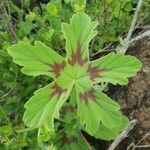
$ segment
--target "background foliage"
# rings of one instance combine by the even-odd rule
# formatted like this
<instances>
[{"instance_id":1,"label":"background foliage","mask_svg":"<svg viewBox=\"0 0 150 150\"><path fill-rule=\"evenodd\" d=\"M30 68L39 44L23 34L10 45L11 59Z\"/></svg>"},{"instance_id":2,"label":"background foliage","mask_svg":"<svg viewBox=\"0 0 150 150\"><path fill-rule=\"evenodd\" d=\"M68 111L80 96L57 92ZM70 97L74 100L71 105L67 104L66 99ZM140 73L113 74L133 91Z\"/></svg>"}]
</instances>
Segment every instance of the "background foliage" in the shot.
<instances>
[{"instance_id":1,"label":"background foliage","mask_svg":"<svg viewBox=\"0 0 150 150\"><path fill-rule=\"evenodd\" d=\"M73 13L81 11L84 11L88 14L94 19L98 19L99 23L98 29L99 33L91 43L90 50L91 55L96 52L95 50L101 49L110 44L116 45L118 44L122 44L123 39L127 32L131 23L134 10L138 0L86 0L88 1L82 0L33 0L2 0L0 3L0 71L0 147L3 149L20 149L24 148L33 149L53 149L50 145L41 143L37 143L37 131L30 129L26 128L22 121L22 117L24 110L24 104L32 95L33 91L45 85L50 82L50 79L46 77L31 77L24 75L20 72L20 67L13 63L11 59L6 50L11 44L15 43L19 40L32 43L36 40L39 40L43 42L47 45L53 47L56 51L62 55L65 53L64 48L65 41L60 30L60 23L63 21L68 22ZM147 5L150 5L150 2L147 0L143 6L143 10L139 19L139 24L141 25L150 22L149 17L148 9ZM48 134L52 137L55 136L52 132Z\"/></svg>"}]
</instances>

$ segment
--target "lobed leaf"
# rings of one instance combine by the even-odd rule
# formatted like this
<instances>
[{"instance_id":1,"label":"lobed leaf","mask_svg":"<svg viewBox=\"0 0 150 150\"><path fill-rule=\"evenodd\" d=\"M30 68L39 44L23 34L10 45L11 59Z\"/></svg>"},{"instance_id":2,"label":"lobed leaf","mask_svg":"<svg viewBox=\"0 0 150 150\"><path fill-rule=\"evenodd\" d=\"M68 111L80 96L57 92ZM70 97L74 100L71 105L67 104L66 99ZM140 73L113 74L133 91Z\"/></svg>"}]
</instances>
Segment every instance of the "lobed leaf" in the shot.
<instances>
[{"instance_id":1,"label":"lobed leaf","mask_svg":"<svg viewBox=\"0 0 150 150\"><path fill-rule=\"evenodd\" d=\"M43 124L39 127L38 132L38 141L39 143L46 142L53 139L55 136L55 132L52 130L46 127L45 124Z\"/></svg>"},{"instance_id":2,"label":"lobed leaf","mask_svg":"<svg viewBox=\"0 0 150 150\"><path fill-rule=\"evenodd\" d=\"M128 77L132 77L132 76L136 75L137 71L141 68L141 63L136 57L128 55L124 55L120 53L118 54L117 54L113 52L99 59L95 60L91 62L91 66L89 68L89 74L91 78L94 82L94 83L105 82L109 82L113 84L118 84L116 83L123 85L128 83Z\"/></svg>"},{"instance_id":3,"label":"lobed leaf","mask_svg":"<svg viewBox=\"0 0 150 150\"><path fill-rule=\"evenodd\" d=\"M73 128L75 127L73 125L71 126L66 127L58 133L56 139L57 139L55 143L56 147L61 150L77 150L81 149L82 150L86 150L90 149L90 147L88 143L81 133L80 132L79 130Z\"/></svg>"},{"instance_id":4,"label":"lobed leaf","mask_svg":"<svg viewBox=\"0 0 150 150\"><path fill-rule=\"evenodd\" d=\"M119 112L120 107L117 103L109 98L106 94L102 93L91 87L87 88L83 88L86 86L76 86L77 107L78 108L77 113L77 114L79 117L80 122L83 127L84 125L85 132L86 130L89 134L93 135L97 132L99 128L100 122L105 126L110 129L114 128L114 127L118 126L119 123L121 123L122 117L122 115L120 111Z\"/></svg>"},{"instance_id":5,"label":"lobed leaf","mask_svg":"<svg viewBox=\"0 0 150 150\"><path fill-rule=\"evenodd\" d=\"M118 135L128 124L128 122L129 122L127 117L123 116L122 119L121 123L117 123L119 124L117 126L110 129L111 128L108 128L101 123L98 130L95 134L94 137L98 138L99 139L107 140L111 140L115 139Z\"/></svg>"},{"instance_id":6,"label":"lobed leaf","mask_svg":"<svg viewBox=\"0 0 150 150\"><path fill-rule=\"evenodd\" d=\"M64 23L62 23L62 26L61 26L63 34L66 40L66 44L67 58L70 64L75 65L73 64L78 64L82 65L88 60L89 56L89 43L92 39L97 33L97 32L98 31L94 30L98 23L97 21L91 21L91 19L87 14L83 13L79 13L74 15L73 16L71 20L70 19L70 24Z\"/></svg>"},{"instance_id":7,"label":"lobed leaf","mask_svg":"<svg viewBox=\"0 0 150 150\"><path fill-rule=\"evenodd\" d=\"M27 125L30 127L34 127L36 128L42 125L43 123L48 129L53 130L54 128L54 118L58 118L59 116L59 111L60 109L67 99L72 89L72 86L73 84L64 79L62 80L58 78L58 80L51 83L46 86L45 87L38 90L33 94L35 95L31 97L25 105L26 111L25 111L23 119L26 125Z\"/></svg>"},{"instance_id":8,"label":"lobed leaf","mask_svg":"<svg viewBox=\"0 0 150 150\"><path fill-rule=\"evenodd\" d=\"M63 108L61 116L67 124L73 123L76 118L76 113L71 113L76 110L76 102L77 104L77 116L79 117L79 121L83 129L91 135L101 139L110 140L115 138L123 128L128 124L128 119L121 114L119 105L105 94L96 90L93 86L93 84L101 82L109 82L113 84L119 84L123 85L128 83L128 77L134 76L140 68L141 64L139 60L132 56L120 54L112 53L97 60L89 61L89 44L92 39L97 33L95 29L97 25L97 21L91 21L91 19L86 13L79 13L74 15L70 21L70 24L64 23L61 26L63 34L66 40L66 46L67 58L65 59L50 48L38 41L33 45L21 42L12 46L8 49L9 54L13 57L13 61L23 67L22 72L28 75L47 75L55 79L55 81L36 91L34 94L25 105L26 110L23 119L26 125L36 128L40 126L39 135L39 140L48 140L49 135L54 131L54 119L59 117L59 110L71 94L70 101L71 106L66 104ZM64 136L59 140L62 142L61 149L79 149L78 145L83 146L82 149L86 149L88 145L84 145L83 138L81 141L81 136L78 134L69 134L65 132L61 134ZM70 125L74 128L74 125Z\"/></svg>"},{"instance_id":9,"label":"lobed leaf","mask_svg":"<svg viewBox=\"0 0 150 150\"><path fill-rule=\"evenodd\" d=\"M62 57L54 51L49 47L47 47L44 43L37 41L34 44L34 46L30 44L23 42L20 41L18 44L13 45L8 49L8 53L13 57L13 61L18 64L22 66L23 66L22 71L24 74L36 76L39 75L47 75L52 77L55 78L59 76L61 71L65 66L65 61L63 57Z\"/></svg>"}]
</instances>

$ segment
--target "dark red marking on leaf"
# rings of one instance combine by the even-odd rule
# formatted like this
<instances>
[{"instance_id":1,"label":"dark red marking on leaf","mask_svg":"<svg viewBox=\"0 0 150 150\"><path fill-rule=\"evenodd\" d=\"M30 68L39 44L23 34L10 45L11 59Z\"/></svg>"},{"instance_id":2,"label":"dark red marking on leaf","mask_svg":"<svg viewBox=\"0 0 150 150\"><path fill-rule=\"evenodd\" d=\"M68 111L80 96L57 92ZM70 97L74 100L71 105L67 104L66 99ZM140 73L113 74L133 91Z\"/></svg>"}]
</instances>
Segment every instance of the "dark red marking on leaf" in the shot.
<instances>
[{"instance_id":1,"label":"dark red marking on leaf","mask_svg":"<svg viewBox=\"0 0 150 150\"><path fill-rule=\"evenodd\" d=\"M86 103L90 100L94 100L95 102L96 98L95 92L96 92L93 88L83 93L79 93L81 94L79 95L81 100L85 101Z\"/></svg>"},{"instance_id":2,"label":"dark red marking on leaf","mask_svg":"<svg viewBox=\"0 0 150 150\"><path fill-rule=\"evenodd\" d=\"M100 77L100 72L103 71L98 68L99 67L92 66L90 63L88 66L88 72L91 80L94 81L95 81L96 78Z\"/></svg>"},{"instance_id":3,"label":"dark red marking on leaf","mask_svg":"<svg viewBox=\"0 0 150 150\"><path fill-rule=\"evenodd\" d=\"M68 135L64 132L62 137L61 140L61 145L63 146L67 144L68 145L75 143L77 143L77 137L73 135Z\"/></svg>"},{"instance_id":4,"label":"dark red marking on leaf","mask_svg":"<svg viewBox=\"0 0 150 150\"><path fill-rule=\"evenodd\" d=\"M76 51L72 53L71 59L67 61L72 65L79 64L81 66L82 66L87 62L87 58L83 58L82 55L81 50L81 46L79 43Z\"/></svg>"},{"instance_id":5,"label":"dark red marking on leaf","mask_svg":"<svg viewBox=\"0 0 150 150\"><path fill-rule=\"evenodd\" d=\"M51 69L50 71L53 72L56 78L60 76L61 71L63 70L66 65L65 61L63 61L60 63L49 64L49 63L39 60L40 61L45 64L49 66Z\"/></svg>"},{"instance_id":6,"label":"dark red marking on leaf","mask_svg":"<svg viewBox=\"0 0 150 150\"><path fill-rule=\"evenodd\" d=\"M56 78L59 77L61 72L64 68L66 65L64 60L62 63L58 63L50 64L48 65L50 66L52 70L50 71L54 73Z\"/></svg>"},{"instance_id":7,"label":"dark red marking on leaf","mask_svg":"<svg viewBox=\"0 0 150 150\"><path fill-rule=\"evenodd\" d=\"M72 105L64 105L61 110L61 114L63 118L67 113L72 112L74 112L76 109L77 108Z\"/></svg>"},{"instance_id":8,"label":"dark red marking on leaf","mask_svg":"<svg viewBox=\"0 0 150 150\"><path fill-rule=\"evenodd\" d=\"M51 94L51 98L52 97L56 95L58 95L58 97L60 97L62 93L66 92L67 90L68 89L64 89L60 87L56 84L55 83L52 87L53 91Z\"/></svg>"}]
</instances>

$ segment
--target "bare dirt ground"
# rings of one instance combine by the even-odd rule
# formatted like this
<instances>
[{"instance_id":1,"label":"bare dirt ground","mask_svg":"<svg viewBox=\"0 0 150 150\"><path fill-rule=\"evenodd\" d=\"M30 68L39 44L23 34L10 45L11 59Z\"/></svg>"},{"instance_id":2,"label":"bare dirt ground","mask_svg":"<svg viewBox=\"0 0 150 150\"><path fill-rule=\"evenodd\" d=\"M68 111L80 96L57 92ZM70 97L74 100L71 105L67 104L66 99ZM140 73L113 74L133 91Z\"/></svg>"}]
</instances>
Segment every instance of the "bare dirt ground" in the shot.
<instances>
[{"instance_id":1,"label":"bare dirt ground","mask_svg":"<svg viewBox=\"0 0 150 150\"><path fill-rule=\"evenodd\" d=\"M142 67L140 71L139 71L137 75L129 80L129 84L124 86L119 86L108 85L109 89L107 93L111 98L115 100L120 104L122 112L126 115L127 115L130 120L137 119L138 123L134 127L129 133L128 137L121 141L117 146L116 150L150 150L150 38L146 37L143 39L139 40L133 45L129 47L126 54L128 54L136 56L142 63ZM107 141L100 141L86 135L86 139L93 145L94 145L97 150L106 150L113 141L105 142ZM109 51L109 49L97 55L94 59L101 57L106 53L106 55ZM137 36L137 32L136 35L134 36ZM140 31L143 32L145 31Z\"/></svg>"},{"instance_id":2,"label":"bare dirt ground","mask_svg":"<svg viewBox=\"0 0 150 150\"><path fill-rule=\"evenodd\" d=\"M123 112L128 116L130 120L134 118L136 118L137 119L139 123L135 126L127 138L122 141L118 146L117 149L120 150L135 150L133 149L140 150L150 150L150 38L146 38L137 42L131 47L128 49L127 53L135 56L139 59L140 59L143 65L141 70L136 76L131 79L128 85L124 86L110 87L110 94L112 98L118 100L118 102L121 106Z\"/></svg>"}]
</instances>

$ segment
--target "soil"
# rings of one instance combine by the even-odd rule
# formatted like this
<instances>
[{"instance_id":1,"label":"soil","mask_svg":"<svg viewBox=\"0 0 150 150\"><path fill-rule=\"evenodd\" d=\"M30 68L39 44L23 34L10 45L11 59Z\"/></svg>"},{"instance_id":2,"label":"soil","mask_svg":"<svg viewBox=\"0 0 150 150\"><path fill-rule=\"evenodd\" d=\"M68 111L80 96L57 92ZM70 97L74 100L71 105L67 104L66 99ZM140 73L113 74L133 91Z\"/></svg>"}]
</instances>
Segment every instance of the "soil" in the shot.
<instances>
[{"instance_id":1,"label":"soil","mask_svg":"<svg viewBox=\"0 0 150 150\"><path fill-rule=\"evenodd\" d=\"M109 89L107 93L112 99L114 99L120 104L122 112L131 120L133 119L137 119L138 121L137 125L132 129L127 138L126 138L117 146L116 150L150 150L150 38L145 38L139 41L138 41L127 50L127 54L133 55L137 57L142 63L142 67L140 71L139 71L137 75L129 80L129 84L124 86L117 86L109 85ZM93 138L86 135L86 138L89 142L90 143L95 146L96 150L106 150L113 141L105 142L107 141L101 141L94 139ZM98 58L105 54L105 51L104 54L102 53L98 56L95 57Z\"/></svg>"},{"instance_id":2,"label":"soil","mask_svg":"<svg viewBox=\"0 0 150 150\"><path fill-rule=\"evenodd\" d=\"M131 47L128 49L127 54L133 55L137 57L141 61L143 65L142 68L138 74L130 80L128 85L124 86L119 86L115 87L111 86L110 89L111 92L109 93L112 98L117 100L117 101L121 106L122 111L127 115L130 120L134 119L135 117L138 121L138 123L134 128L127 138L121 142L117 148L117 150L127 150L125 149L132 150L134 149L139 150L144 150L148 149L150 150L150 43L150 38L146 38L137 42ZM148 146L149 144L149 147L146 148L142 147L137 147L143 145L144 145Z\"/></svg>"}]
</instances>

